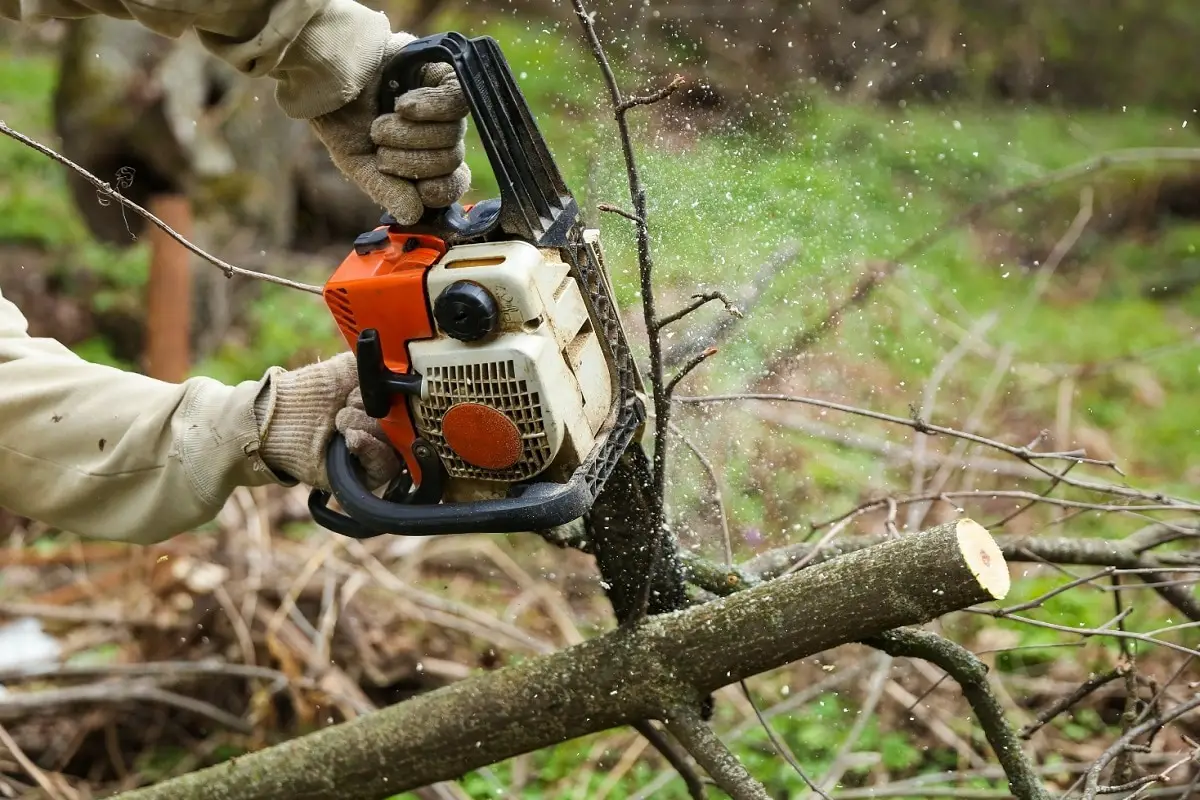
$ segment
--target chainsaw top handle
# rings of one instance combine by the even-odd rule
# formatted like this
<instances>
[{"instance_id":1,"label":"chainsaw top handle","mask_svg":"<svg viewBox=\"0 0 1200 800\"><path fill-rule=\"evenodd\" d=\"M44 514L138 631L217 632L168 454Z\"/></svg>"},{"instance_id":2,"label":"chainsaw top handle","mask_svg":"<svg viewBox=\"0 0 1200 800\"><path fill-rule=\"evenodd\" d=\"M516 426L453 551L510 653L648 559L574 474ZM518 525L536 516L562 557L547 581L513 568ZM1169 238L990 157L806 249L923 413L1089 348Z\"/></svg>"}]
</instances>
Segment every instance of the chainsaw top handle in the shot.
<instances>
[{"instance_id":1,"label":"chainsaw top handle","mask_svg":"<svg viewBox=\"0 0 1200 800\"><path fill-rule=\"evenodd\" d=\"M496 40L487 36L470 39L454 31L415 39L383 66L377 103L379 114L394 113L396 100L407 91L421 87L424 67L432 63L452 64L500 190L498 215L491 200L477 205L468 219L459 204L443 209L429 209L418 225L404 228L442 236L449 244L485 238L516 238L540 247L560 247L568 244L568 234L579 216L577 203L569 191Z\"/></svg>"}]
</instances>

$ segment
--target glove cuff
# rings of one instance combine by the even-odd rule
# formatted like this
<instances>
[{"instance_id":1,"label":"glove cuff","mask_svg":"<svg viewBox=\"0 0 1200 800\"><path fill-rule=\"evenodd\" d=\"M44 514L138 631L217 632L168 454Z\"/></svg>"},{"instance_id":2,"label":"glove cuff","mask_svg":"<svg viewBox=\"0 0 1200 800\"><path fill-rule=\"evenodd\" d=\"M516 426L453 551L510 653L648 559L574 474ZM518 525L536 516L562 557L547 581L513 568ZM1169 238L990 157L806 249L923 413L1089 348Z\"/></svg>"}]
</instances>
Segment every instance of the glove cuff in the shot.
<instances>
[{"instance_id":1,"label":"glove cuff","mask_svg":"<svg viewBox=\"0 0 1200 800\"><path fill-rule=\"evenodd\" d=\"M260 454L264 462L277 472L281 472L285 482L294 485L299 475L324 474L323 464L325 439L331 430L334 415L342 406L355 385L356 377L353 359L346 354L330 361L290 372L275 368L268 372L267 382L255 403L255 415L262 440Z\"/></svg>"},{"instance_id":2,"label":"glove cuff","mask_svg":"<svg viewBox=\"0 0 1200 800\"><path fill-rule=\"evenodd\" d=\"M330 0L327 6L309 21L270 75L277 80L275 97L280 108L292 119L310 119L333 112L355 99L373 80L379 71L385 52L393 37L408 37L404 44L415 38L405 34L393 34L386 14L372 10L354 0Z\"/></svg>"}]
</instances>

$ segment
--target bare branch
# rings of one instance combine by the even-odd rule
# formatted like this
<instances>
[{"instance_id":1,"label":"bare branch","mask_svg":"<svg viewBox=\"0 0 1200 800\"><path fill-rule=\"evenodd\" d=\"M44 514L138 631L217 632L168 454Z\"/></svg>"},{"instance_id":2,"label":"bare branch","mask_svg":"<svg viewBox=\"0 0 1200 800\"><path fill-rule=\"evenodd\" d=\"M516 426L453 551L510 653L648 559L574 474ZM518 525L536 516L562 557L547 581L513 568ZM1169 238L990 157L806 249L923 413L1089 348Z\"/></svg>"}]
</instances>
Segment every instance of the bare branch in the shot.
<instances>
[{"instance_id":1,"label":"bare branch","mask_svg":"<svg viewBox=\"0 0 1200 800\"><path fill-rule=\"evenodd\" d=\"M51 800L68 800L50 780L48 776L26 755L4 726L0 724L0 743L12 756L17 763L41 788Z\"/></svg>"},{"instance_id":2,"label":"bare branch","mask_svg":"<svg viewBox=\"0 0 1200 800\"><path fill-rule=\"evenodd\" d=\"M1158 715L1130 729L1105 750L1089 770L1086 777L1083 800L1094 800L1098 794L1109 793L1113 790L1100 784L1100 777L1105 767L1132 745L1136 739L1146 734L1156 731L1172 721L1200 707L1200 695L1196 695L1190 701L1178 705L1165 714Z\"/></svg>"},{"instance_id":3,"label":"bare branch","mask_svg":"<svg viewBox=\"0 0 1200 800\"><path fill-rule=\"evenodd\" d=\"M650 721L641 721L632 726L667 760L684 782L690 797L694 800L705 800L705 789L704 785L684 756L679 753L669 740Z\"/></svg>"},{"instance_id":4,"label":"bare branch","mask_svg":"<svg viewBox=\"0 0 1200 800\"><path fill-rule=\"evenodd\" d=\"M729 314L739 319L744 315L728 298L725 294L719 291L692 295L694 301L682 309L656 321L654 327L656 332L664 327L692 313L713 300L720 300Z\"/></svg>"},{"instance_id":5,"label":"bare branch","mask_svg":"<svg viewBox=\"0 0 1200 800\"><path fill-rule=\"evenodd\" d=\"M714 502L718 512L722 533L722 538L726 565L732 566L733 560L732 544L727 514L721 482L718 475L711 462L699 448L675 423L671 423L669 428L685 445L693 454L703 469L713 488Z\"/></svg>"},{"instance_id":6,"label":"bare branch","mask_svg":"<svg viewBox=\"0 0 1200 800\"><path fill-rule=\"evenodd\" d=\"M985 609L967 609L968 612L1006 619L1061 632L1087 637L1095 636L1137 641L1156 646L1168 648L1192 657L1200 658L1200 652L1182 645L1153 637L1149 635L1119 630L1110 630L1103 628L1072 627L1033 619L1032 618ZM1124 619L1124 614L1118 619Z\"/></svg>"},{"instance_id":7,"label":"bare branch","mask_svg":"<svg viewBox=\"0 0 1200 800\"><path fill-rule=\"evenodd\" d=\"M676 75L668 85L648 95L642 96L631 96L619 104L618 110L623 113L636 106L655 104L667 98L684 85L686 79L681 75Z\"/></svg>"},{"instance_id":8,"label":"bare branch","mask_svg":"<svg viewBox=\"0 0 1200 800\"><path fill-rule=\"evenodd\" d=\"M1022 740L1029 740L1037 731L1074 706L1092 693L1124 675L1128 668L1127 664L1121 664L1113 669L1098 675L1094 675L1068 695L1057 700L1037 715L1034 721L1025 726L1021 731L1019 735Z\"/></svg>"},{"instance_id":9,"label":"bare branch","mask_svg":"<svg viewBox=\"0 0 1200 800\"><path fill-rule=\"evenodd\" d=\"M1115 150L1047 174L1040 178L995 194L977 203L908 245L894 257L893 261L902 262L910 260L926 250L950 232L976 220L989 212L1053 185L1071 180L1118 165L1142 162L1165 161L1200 162L1200 148L1163 148L1134 148Z\"/></svg>"},{"instance_id":10,"label":"bare branch","mask_svg":"<svg viewBox=\"0 0 1200 800\"><path fill-rule=\"evenodd\" d=\"M702 363L717 353L718 349L714 347L710 347L697 354L681 367L677 373L668 383L665 389L665 394L669 402L675 388L683 379Z\"/></svg>"},{"instance_id":11,"label":"bare branch","mask_svg":"<svg viewBox=\"0 0 1200 800\"><path fill-rule=\"evenodd\" d=\"M674 402L695 405L747 401L790 402L832 410L908 427L921 433L944 435L965 440L997 449L1028 463L1040 460L1062 460L1111 468L1116 467L1113 461L1092 459L1078 453L1068 452L1039 452L1026 447L1013 446L978 435L946 427L931 424L919 418L897 416L830 401L793 395L758 393L739 393L722 395L673 397Z\"/></svg>"},{"instance_id":12,"label":"bare branch","mask_svg":"<svg viewBox=\"0 0 1200 800\"><path fill-rule=\"evenodd\" d=\"M597 209L603 212L612 213L625 218L638 224L643 224L642 218L632 213L612 204L606 203L597 203Z\"/></svg>"},{"instance_id":13,"label":"bare branch","mask_svg":"<svg viewBox=\"0 0 1200 800\"><path fill-rule=\"evenodd\" d=\"M892 630L863 642L896 657L919 658L938 665L954 678L974 711L979 723L1005 771L1009 787L1018 800L1050 800L1050 796L1008 722L1001 706L988 683L986 666L977 657L961 646L932 632L912 629Z\"/></svg>"},{"instance_id":14,"label":"bare branch","mask_svg":"<svg viewBox=\"0 0 1200 800\"><path fill-rule=\"evenodd\" d=\"M0 120L0 132L14 139L76 172L97 188L98 192L112 198L152 223L177 242L195 255L216 266L229 278L236 276L251 278L292 288L315 294L322 294L321 287L267 274L239 268L208 253L192 243L152 213L124 196L114 188L71 160L50 148L15 130Z\"/></svg>"},{"instance_id":15,"label":"bare branch","mask_svg":"<svg viewBox=\"0 0 1200 800\"><path fill-rule=\"evenodd\" d=\"M706 346L718 346L732 334L738 321L750 316L781 271L792 263L800 254L800 245L794 241L788 241L766 259L754 278L738 298L737 305L741 312L738 317L721 315L700 331L692 331L685 335L682 342L664 351L664 365L670 367L678 364L692 348Z\"/></svg>"},{"instance_id":16,"label":"bare branch","mask_svg":"<svg viewBox=\"0 0 1200 800\"><path fill-rule=\"evenodd\" d=\"M712 731L696 712L689 709L680 709L669 715L664 722L668 730L683 747L701 764L722 790L735 800L772 800L770 796L759 782L753 778L745 768Z\"/></svg>"},{"instance_id":17,"label":"bare branch","mask_svg":"<svg viewBox=\"0 0 1200 800\"><path fill-rule=\"evenodd\" d=\"M647 218L646 194L637 165L626 113L629 109L617 83L611 66L593 24L593 17L584 6L582 0L571 0L586 39L601 71L608 90L625 162L630 195L633 205L631 219L635 221L641 295L644 323L648 332L650 371L649 377L654 403L654 446L652 472L652 486L649 528L652 532L650 571L643 582L638 612L626 622L633 624L645 616L649 607L654 575L657 571L667 532L664 512L667 460L669 445L667 433L671 410L663 372L661 338L653 326L657 316L653 280L653 262Z\"/></svg>"},{"instance_id":18,"label":"bare branch","mask_svg":"<svg viewBox=\"0 0 1200 800\"><path fill-rule=\"evenodd\" d=\"M740 687L756 718L767 736L772 747L778 755L784 759L810 789L816 792L825 800L831 800L825 791L812 781L795 756L774 730L755 701L745 681L740 681Z\"/></svg>"}]
</instances>

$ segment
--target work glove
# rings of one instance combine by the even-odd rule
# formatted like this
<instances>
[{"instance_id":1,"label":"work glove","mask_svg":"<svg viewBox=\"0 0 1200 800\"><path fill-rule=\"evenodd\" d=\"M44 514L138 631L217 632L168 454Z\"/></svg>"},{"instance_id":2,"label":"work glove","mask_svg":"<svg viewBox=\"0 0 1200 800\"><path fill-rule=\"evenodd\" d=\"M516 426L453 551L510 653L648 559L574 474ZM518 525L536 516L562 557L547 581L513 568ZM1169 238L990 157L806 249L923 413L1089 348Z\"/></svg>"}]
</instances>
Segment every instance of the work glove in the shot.
<instances>
[{"instance_id":1,"label":"work glove","mask_svg":"<svg viewBox=\"0 0 1200 800\"><path fill-rule=\"evenodd\" d=\"M370 489L375 489L391 481L399 473L400 461L377 421L366 413L358 383L355 356L347 351L325 361L315 363L293 371L272 369L269 390L260 394L254 408L262 441L259 452L266 464L275 472L309 486L328 491L330 487L325 464L326 449L335 430L345 437L348 447L363 467L364 480Z\"/></svg>"},{"instance_id":2,"label":"work glove","mask_svg":"<svg viewBox=\"0 0 1200 800\"><path fill-rule=\"evenodd\" d=\"M471 174L464 160L468 107L452 66L442 63L427 64L423 72L423 86L399 96L395 108L379 116L376 104L382 66L416 37L404 33L394 33L385 46L380 69L355 98L338 110L311 120L314 131L329 152L336 167L404 226L418 222L426 207L439 208L454 204L469 189Z\"/></svg>"}]
</instances>

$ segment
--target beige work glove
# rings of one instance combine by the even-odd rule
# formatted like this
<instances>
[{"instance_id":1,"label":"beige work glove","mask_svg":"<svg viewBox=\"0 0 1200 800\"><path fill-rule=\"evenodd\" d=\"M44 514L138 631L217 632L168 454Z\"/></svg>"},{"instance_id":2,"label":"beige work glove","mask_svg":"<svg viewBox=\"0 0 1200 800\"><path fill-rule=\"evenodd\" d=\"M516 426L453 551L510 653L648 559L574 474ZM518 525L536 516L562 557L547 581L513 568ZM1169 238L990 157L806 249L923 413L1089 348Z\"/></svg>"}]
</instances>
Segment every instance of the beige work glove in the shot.
<instances>
[{"instance_id":1,"label":"beige work glove","mask_svg":"<svg viewBox=\"0 0 1200 800\"><path fill-rule=\"evenodd\" d=\"M420 219L425 207L440 208L454 204L469 188L471 173L464 161L466 121L469 110L452 66L438 63L426 66L423 76L424 86L399 96L393 112L377 115L376 97L381 79L378 71L356 98L338 110L310 120L316 134L328 150L335 165L402 225L411 225ZM385 46L380 68L415 37L405 33L395 33Z\"/></svg>"},{"instance_id":2,"label":"beige work glove","mask_svg":"<svg viewBox=\"0 0 1200 800\"><path fill-rule=\"evenodd\" d=\"M399 472L400 460L377 421L366 414L358 384L355 356L347 351L325 361L315 363L294 371L272 370L269 390L262 393L256 401L255 414L262 440L260 455L271 469L306 485L328 491L330 487L325 464L326 451L333 431L340 432L363 468L365 481L371 490L390 482Z\"/></svg>"}]
</instances>

